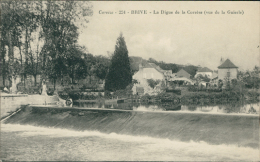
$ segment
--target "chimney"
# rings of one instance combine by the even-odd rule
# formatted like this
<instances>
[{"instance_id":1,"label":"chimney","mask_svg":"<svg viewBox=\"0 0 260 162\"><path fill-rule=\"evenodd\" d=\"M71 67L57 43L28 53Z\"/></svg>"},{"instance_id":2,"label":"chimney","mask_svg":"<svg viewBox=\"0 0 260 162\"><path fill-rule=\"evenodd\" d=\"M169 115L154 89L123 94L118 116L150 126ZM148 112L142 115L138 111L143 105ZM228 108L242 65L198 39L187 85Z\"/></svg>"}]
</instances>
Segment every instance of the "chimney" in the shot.
<instances>
[{"instance_id":1,"label":"chimney","mask_svg":"<svg viewBox=\"0 0 260 162\"><path fill-rule=\"evenodd\" d=\"M224 61L224 60L221 56L220 62L220 66Z\"/></svg>"}]
</instances>

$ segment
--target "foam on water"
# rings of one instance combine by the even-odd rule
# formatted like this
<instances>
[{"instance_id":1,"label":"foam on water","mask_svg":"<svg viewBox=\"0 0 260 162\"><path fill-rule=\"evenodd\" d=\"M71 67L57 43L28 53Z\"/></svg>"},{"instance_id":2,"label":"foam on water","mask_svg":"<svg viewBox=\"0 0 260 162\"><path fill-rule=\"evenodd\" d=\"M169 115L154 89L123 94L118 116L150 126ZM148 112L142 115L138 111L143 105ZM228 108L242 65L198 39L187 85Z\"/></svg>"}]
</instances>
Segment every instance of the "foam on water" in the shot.
<instances>
[{"instance_id":1,"label":"foam on water","mask_svg":"<svg viewBox=\"0 0 260 162\"><path fill-rule=\"evenodd\" d=\"M183 142L174 140L155 138L142 136L138 136L122 135L114 133L107 134L96 131L75 131L64 129L51 128L30 126L29 125L7 124L1 124L1 132L18 132L22 136L28 137L33 136L46 136L54 138L67 137L88 137L93 136L105 139L114 139L125 142L140 143L142 144L143 149L146 152L161 152L165 154L165 152L174 153L174 156L178 156L187 157L183 160L192 160L193 157L203 157L215 160L221 159L242 160L251 161L255 161L259 160L259 149L255 149L247 147L240 147L233 145L211 145L203 141L199 142L189 141L191 142Z\"/></svg>"}]
</instances>

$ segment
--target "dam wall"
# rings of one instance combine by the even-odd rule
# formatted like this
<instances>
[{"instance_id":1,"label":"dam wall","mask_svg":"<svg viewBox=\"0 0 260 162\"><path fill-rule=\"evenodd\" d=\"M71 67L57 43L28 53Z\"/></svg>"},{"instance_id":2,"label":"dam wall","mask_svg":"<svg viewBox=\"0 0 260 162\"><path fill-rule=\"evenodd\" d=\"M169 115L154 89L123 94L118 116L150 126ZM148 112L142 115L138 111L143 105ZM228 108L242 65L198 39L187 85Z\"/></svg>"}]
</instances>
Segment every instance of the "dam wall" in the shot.
<instances>
[{"instance_id":1,"label":"dam wall","mask_svg":"<svg viewBox=\"0 0 260 162\"><path fill-rule=\"evenodd\" d=\"M113 133L138 136L146 136L181 141L194 141L198 142L203 141L213 145L222 145L220 144L257 148L259 147L259 116L241 115L229 115L188 113L164 112L151 112L143 111L96 109L57 108L59 107L42 106L40 107L33 106L23 106L20 111L6 120L5 123L12 124L30 125L44 127L61 128L79 131L83 131L88 130L93 131L97 131L105 133Z\"/></svg>"}]
</instances>

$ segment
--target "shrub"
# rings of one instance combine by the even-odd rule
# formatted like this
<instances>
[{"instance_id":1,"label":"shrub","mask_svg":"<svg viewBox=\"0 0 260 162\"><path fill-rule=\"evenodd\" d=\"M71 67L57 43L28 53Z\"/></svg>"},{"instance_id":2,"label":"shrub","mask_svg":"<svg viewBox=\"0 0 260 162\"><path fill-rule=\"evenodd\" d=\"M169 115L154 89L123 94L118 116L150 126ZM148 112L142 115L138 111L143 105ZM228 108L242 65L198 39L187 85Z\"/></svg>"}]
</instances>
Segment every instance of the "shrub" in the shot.
<instances>
[{"instance_id":1,"label":"shrub","mask_svg":"<svg viewBox=\"0 0 260 162\"><path fill-rule=\"evenodd\" d=\"M147 80L147 81L150 87L153 88L160 83L160 80L148 79Z\"/></svg>"}]
</instances>

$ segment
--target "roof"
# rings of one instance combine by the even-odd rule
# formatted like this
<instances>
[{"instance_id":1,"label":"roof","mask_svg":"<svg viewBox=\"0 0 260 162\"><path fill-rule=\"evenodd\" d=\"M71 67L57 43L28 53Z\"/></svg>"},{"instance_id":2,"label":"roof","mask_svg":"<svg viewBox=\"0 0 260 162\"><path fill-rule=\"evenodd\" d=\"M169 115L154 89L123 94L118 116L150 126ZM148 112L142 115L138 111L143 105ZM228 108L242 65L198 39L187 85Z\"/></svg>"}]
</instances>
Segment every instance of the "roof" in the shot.
<instances>
[{"instance_id":1,"label":"roof","mask_svg":"<svg viewBox=\"0 0 260 162\"><path fill-rule=\"evenodd\" d=\"M160 67L153 63L148 63L144 65L143 68L153 68L157 70L158 72L163 73L164 73L164 69L163 71Z\"/></svg>"},{"instance_id":2,"label":"roof","mask_svg":"<svg viewBox=\"0 0 260 162\"><path fill-rule=\"evenodd\" d=\"M222 69L225 68L239 68L233 64L228 58L226 61L219 66L217 67L221 69L222 67Z\"/></svg>"},{"instance_id":3,"label":"roof","mask_svg":"<svg viewBox=\"0 0 260 162\"><path fill-rule=\"evenodd\" d=\"M214 72L212 70L206 67L202 68L201 68L196 72Z\"/></svg>"},{"instance_id":4,"label":"roof","mask_svg":"<svg viewBox=\"0 0 260 162\"><path fill-rule=\"evenodd\" d=\"M179 70L176 74L176 75L183 74L188 74L190 77L190 74L183 69Z\"/></svg>"},{"instance_id":5,"label":"roof","mask_svg":"<svg viewBox=\"0 0 260 162\"><path fill-rule=\"evenodd\" d=\"M163 71L161 68L154 63L148 63L144 65L143 64L143 68L156 68L158 70Z\"/></svg>"}]
</instances>

